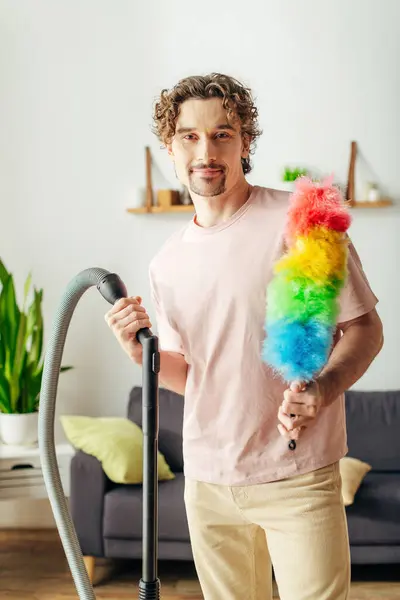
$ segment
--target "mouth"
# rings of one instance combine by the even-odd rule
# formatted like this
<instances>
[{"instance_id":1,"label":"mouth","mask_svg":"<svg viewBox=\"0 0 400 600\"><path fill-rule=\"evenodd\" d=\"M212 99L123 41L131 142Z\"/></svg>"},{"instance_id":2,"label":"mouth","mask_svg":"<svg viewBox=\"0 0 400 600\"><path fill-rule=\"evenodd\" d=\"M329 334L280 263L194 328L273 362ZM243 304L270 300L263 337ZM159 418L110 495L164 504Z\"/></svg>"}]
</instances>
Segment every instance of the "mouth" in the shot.
<instances>
[{"instance_id":1,"label":"mouth","mask_svg":"<svg viewBox=\"0 0 400 600\"><path fill-rule=\"evenodd\" d=\"M213 169L206 169L202 168L200 169L192 169L192 172L197 175L201 177L208 178L215 178L222 174L224 172L220 169L216 169L212 168Z\"/></svg>"}]
</instances>

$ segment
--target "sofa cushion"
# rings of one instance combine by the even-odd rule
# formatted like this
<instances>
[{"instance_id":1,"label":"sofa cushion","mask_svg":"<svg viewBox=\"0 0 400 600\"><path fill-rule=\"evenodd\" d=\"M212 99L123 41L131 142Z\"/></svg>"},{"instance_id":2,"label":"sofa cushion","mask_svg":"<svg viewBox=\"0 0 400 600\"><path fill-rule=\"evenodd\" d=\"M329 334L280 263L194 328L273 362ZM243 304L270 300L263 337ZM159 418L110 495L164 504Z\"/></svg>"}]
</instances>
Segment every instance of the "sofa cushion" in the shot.
<instances>
[{"instance_id":1,"label":"sofa cushion","mask_svg":"<svg viewBox=\"0 0 400 600\"><path fill-rule=\"evenodd\" d=\"M371 466L364 462L354 458L346 456L339 460L341 480L342 480L342 494L345 507L353 504L357 492L366 474L371 470Z\"/></svg>"},{"instance_id":2,"label":"sofa cushion","mask_svg":"<svg viewBox=\"0 0 400 600\"><path fill-rule=\"evenodd\" d=\"M142 535L142 485L122 485L114 488L105 495L104 514L104 537L118 539L141 539ZM189 541L189 536L184 499L184 476L179 472L173 480L159 482L159 521L158 525L159 533L159 540L168 541Z\"/></svg>"},{"instance_id":3,"label":"sofa cushion","mask_svg":"<svg viewBox=\"0 0 400 600\"><path fill-rule=\"evenodd\" d=\"M115 417L92 417L76 415L62 415L60 419L67 438L75 448L95 457L99 460L106 475L112 482L132 484L143 482L143 432L139 426L127 418ZM165 460L164 456L158 451L157 462L159 480L173 479L174 475Z\"/></svg>"},{"instance_id":4,"label":"sofa cushion","mask_svg":"<svg viewBox=\"0 0 400 600\"><path fill-rule=\"evenodd\" d=\"M351 390L346 393L346 420L349 456L362 460L371 465L374 471L393 471L400 472L400 422L400 391L355 391Z\"/></svg>"},{"instance_id":5,"label":"sofa cushion","mask_svg":"<svg viewBox=\"0 0 400 600\"><path fill-rule=\"evenodd\" d=\"M183 472L182 438L184 397L166 389L160 387L159 392L159 437L158 444L160 452L164 455L166 460L173 472ZM128 410L127 417L142 427L142 388L138 386L134 386L131 391L129 397Z\"/></svg>"},{"instance_id":6,"label":"sofa cushion","mask_svg":"<svg viewBox=\"0 0 400 600\"><path fill-rule=\"evenodd\" d=\"M383 545L400 544L400 473L371 472L367 474L356 495L354 503L346 509L350 541L351 545Z\"/></svg>"}]
</instances>

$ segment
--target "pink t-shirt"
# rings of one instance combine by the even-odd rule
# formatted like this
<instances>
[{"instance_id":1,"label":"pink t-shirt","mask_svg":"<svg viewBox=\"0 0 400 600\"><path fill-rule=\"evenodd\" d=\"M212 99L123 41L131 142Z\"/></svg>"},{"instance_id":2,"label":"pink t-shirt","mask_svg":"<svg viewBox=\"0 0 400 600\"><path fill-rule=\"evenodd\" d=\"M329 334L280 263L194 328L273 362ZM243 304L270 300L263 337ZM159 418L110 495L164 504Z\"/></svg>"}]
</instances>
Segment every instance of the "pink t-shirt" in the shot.
<instances>
[{"instance_id":1,"label":"pink t-shirt","mask_svg":"<svg viewBox=\"0 0 400 600\"><path fill-rule=\"evenodd\" d=\"M189 366L185 393L183 437L184 470L186 477L207 482L231 485L243 485L273 481L322 467L343 457L347 452L344 397L340 397L328 407L321 410L314 423L302 432L295 451L288 450L288 441L279 434L277 414L287 386L261 361L261 349L265 334L266 288L273 274L273 264L284 252L283 236L289 197L289 193L256 186L245 204L227 222L208 228L202 228L192 220L170 238L150 263L150 282L156 317L160 349L182 353ZM371 290L354 247L350 245L348 282L341 295L340 323L371 311L378 301Z\"/></svg>"}]
</instances>

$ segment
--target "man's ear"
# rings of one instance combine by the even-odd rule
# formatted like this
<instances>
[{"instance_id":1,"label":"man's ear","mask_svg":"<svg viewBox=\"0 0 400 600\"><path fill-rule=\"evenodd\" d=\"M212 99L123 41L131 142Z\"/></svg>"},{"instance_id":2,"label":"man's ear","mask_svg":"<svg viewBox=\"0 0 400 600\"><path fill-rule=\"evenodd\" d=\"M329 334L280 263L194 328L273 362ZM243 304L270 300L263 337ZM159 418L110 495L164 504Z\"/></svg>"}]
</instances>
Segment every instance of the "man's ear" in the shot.
<instances>
[{"instance_id":1,"label":"man's ear","mask_svg":"<svg viewBox=\"0 0 400 600\"><path fill-rule=\"evenodd\" d=\"M174 159L174 154L172 148L172 144L166 144L166 147L168 154L173 161Z\"/></svg>"},{"instance_id":2,"label":"man's ear","mask_svg":"<svg viewBox=\"0 0 400 600\"><path fill-rule=\"evenodd\" d=\"M250 150L251 138L248 134L244 134L242 136L242 155L241 153L242 158L248 158Z\"/></svg>"}]
</instances>

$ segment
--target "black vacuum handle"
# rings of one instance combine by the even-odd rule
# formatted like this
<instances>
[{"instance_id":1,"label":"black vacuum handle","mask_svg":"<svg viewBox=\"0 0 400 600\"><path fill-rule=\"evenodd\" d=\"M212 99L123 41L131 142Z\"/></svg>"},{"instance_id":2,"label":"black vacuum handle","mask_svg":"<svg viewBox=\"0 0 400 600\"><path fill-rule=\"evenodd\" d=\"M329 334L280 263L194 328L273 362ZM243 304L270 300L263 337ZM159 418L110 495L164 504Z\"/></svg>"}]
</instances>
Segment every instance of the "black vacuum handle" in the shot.
<instances>
[{"instance_id":1,"label":"black vacuum handle","mask_svg":"<svg viewBox=\"0 0 400 600\"><path fill-rule=\"evenodd\" d=\"M139 585L139 600L160 600L160 583L157 571L158 549L158 411L158 375L160 368L160 356L157 336L153 335L149 328L142 328L137 333L137 339L143 345L142 382L142 419L143 441L143 486L142 545L142 575ZM128 296L126 287L118 275L114 273L107 273L96 286L104 298L113 305L120 299Z\"/></svg>"},{"instance_id":2,"label":"black vacuum handle","mask_svg":"<svg viewBox=\"0 0 400 600\"><path fill-rule=\"evenodd\" d=\"M128 296L127 288L119 276L115 273L109 273L103 277L97 286L98 289L102 295L109 303L113 305L120 299ZM137 339L142 345L145 340L153 337L153 335L149 328L143 328L137 332Z\"/></svg>"}]
</instances>

